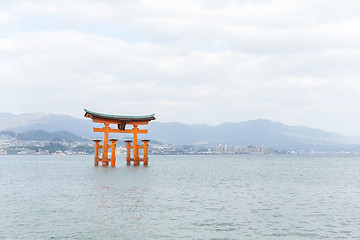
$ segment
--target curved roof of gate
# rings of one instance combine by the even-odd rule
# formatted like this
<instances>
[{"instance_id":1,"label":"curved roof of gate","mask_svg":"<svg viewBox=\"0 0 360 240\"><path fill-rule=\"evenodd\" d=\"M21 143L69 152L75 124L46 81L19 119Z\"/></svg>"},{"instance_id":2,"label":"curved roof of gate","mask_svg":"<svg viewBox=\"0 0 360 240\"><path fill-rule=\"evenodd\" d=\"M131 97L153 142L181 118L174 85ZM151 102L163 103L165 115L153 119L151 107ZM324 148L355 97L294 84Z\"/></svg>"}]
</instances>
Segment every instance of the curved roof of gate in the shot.
<instances>
[{"instance_id":1,"label":"curved roof of gate","mask_svg":"<svg viewBox=\"0 0 360 240\"><path fill-rule=\"evenodd\" d=\"M85 115L83 116L90 118L97 118L102 119L113 120L121 122L125 122L142 121L148 121L155 120L155 114L140 116L128 116L118 115L114 115L99 113L87 110L88 109L84 109L85 113Z\"/></svg>"}]
</instances>

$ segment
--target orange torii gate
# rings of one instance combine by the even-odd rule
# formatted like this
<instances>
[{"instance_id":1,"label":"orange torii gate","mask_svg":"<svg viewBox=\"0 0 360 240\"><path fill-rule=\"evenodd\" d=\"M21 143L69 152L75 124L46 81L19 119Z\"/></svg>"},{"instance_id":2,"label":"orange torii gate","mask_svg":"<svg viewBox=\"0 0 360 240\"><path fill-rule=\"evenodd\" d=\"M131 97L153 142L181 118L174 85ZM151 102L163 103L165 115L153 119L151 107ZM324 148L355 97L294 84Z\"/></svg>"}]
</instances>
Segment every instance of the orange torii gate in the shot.
<instances>
[{"instance_id":1,"label":"orange torii gate","mask_svg":"<svg viewBox=\"0 0 360 240\"><path fill-rule=\"evenodd\" d=\"M155 120L154 114L150 115L142 116L127 116L111 115L93 112L85 109L85 117L90 118L95 122L104 124L104 128L93 128L93 132L104 132L104 141L102 145L100 145L101 140L94 140L95 144L95 166L98 166L99 162L102 162L102 166L108 166L109 161L111 162L111 166L115 166L115 157L116 139L110 139L111 145L108 144L109 140L109 133L133 133L133 140L126 140L127 158L126 156L127 165L130 165L130 162L133 161L135 166L140 165L140 161L144 161L144 165L148 165L148 144L149 140L142 140L143 145L138 144L137 134L139 133L144 134L148 133L148 130L142 130L137 127L140 125L147 125L150 120ZM144 154L143 158L140 158L139 153L140 148L144 148ZM113 129L108 126L111 124L117 124L117 129ZM126 129L126 124L133 125L133 129ZM109 147L111 150L111 159L108 158L108 153ZM99 149L102 149L102 156L103 157L99 158ZM131 149L133 149L133 157L131 157ZM130 143L133 142L133 145Z\"/></svg>"}]
</instances>

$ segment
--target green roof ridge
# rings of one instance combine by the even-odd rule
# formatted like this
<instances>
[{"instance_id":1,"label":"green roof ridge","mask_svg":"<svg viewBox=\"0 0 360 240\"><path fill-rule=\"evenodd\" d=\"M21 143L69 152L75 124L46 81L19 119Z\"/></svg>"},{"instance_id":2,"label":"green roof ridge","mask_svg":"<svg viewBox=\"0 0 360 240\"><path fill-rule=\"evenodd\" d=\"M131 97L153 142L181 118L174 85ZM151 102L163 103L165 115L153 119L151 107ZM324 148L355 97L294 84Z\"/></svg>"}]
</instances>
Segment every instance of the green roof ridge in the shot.
<instances>
[{"instance_id":1,"label":"green roof ridge","mask_svg":"<svg viewBox=\"0 0 360 240\"><path fill-rule=\"evenodd\" d=\"M88 113L97 115L105 117L117 118L121 118L125 119L127 118L132 119L136 118L135 119L139 118L139 119L143 118L147 118L154 117L155 114L140 116L128 116L116 115L106 114L90 111L91 110L84 109L84 111Z\"/></svg>"}]
</instances>

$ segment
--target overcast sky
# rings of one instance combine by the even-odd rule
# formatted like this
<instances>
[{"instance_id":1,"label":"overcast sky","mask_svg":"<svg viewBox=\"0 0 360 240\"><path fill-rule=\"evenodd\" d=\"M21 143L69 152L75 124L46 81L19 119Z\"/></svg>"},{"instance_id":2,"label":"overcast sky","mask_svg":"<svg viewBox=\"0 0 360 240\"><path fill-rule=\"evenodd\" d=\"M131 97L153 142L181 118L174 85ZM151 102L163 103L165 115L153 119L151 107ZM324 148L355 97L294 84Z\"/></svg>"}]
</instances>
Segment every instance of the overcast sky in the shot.
<instances>
[{"instance_id":1,"label":"overcast sky","mask_svg":"<svg viewBox=\"0 0 360 240\"><path fill-rule=\"evenodd\" d=\"M105 0L52 0L9 1L0 0L0 112L22 113L45 112L83 117L83 107L99 112L128 115L156 114L157 120L163 122L201 123L216 125L225 122L236 122L254 119L268 119L291 125L302 125L350 135L360 135L360 0L316 0L183 0L179 1L161 0L135 0L127 1Z\"/></svg>"}]
</instances>

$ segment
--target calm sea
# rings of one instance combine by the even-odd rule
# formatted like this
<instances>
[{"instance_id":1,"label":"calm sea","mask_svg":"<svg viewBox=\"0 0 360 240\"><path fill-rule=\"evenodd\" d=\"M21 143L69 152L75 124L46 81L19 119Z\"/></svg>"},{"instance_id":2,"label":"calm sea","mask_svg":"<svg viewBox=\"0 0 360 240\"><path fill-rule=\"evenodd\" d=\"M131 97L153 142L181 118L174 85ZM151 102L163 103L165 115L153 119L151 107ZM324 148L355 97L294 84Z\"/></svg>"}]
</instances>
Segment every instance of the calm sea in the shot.
<instances>
[{"instance_id":1,"label":"calm sea","mask_svg":"<svg viewBox=\"0 0 360 240\"><path fill-rule=\"evenodd\" d=\"M0 156L0 239L360 239L360 156L351 156L230 155L226 156L150 156L149 167L126 166L124 156L118 156L117 167L93 167L93 156Z\"/></svg>"}]
</instances>

